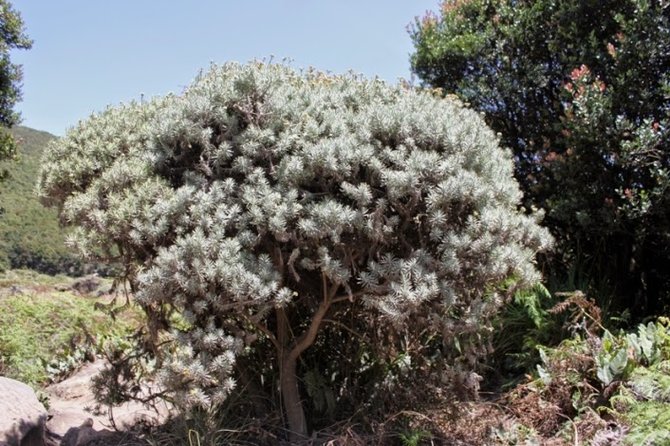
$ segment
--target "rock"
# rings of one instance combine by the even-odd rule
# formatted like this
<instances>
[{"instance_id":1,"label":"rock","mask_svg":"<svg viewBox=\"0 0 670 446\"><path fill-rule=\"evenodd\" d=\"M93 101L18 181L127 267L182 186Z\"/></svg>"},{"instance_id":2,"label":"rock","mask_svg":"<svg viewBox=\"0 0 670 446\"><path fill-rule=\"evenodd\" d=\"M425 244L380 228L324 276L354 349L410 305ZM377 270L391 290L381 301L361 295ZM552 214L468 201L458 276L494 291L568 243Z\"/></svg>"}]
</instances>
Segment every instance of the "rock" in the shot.
<instances>
[{"instance_id":1,"label":"rock","mask_svg":"<svg viewBox=\"0 0 670 446\"><path fill-rule=\"evenodd\" d=\"M71 289L82 295L90 294L99 288L101 284L101 279L97 274L93 274L81 278L74 281L71 286Z\"/></svg>"},{"instance_id":2,"label":"rock","mask_svg":"<svg viewBox=\"0 0 670 446\"><path fill-rule=\"evenodd\" d=\"M113 431L108 429L97 430L93 428L94 424L93 418L89 418L77 427L70 428L62 438L58 446L117 446L121 445L126 446L147 446L146 442L130 433L126 432Z\"/></svg>"},{"instance_id":3,"label":"rock","mask_svg":"<svg viewBox=\"0 0 670 446\"><path fill-rule=\"evenodd\" d=\"M32 388L25 384L9 378L0 377L0 446L45 446L45 428L47 413L44 407L35 394Z\"/></svg>"},{"instance_id":4,"label":"rock","mask_svg":"<svg viewBox=\"0 0 670 446\"><path fill-rule=\"evenodd\" d=\"M91 379L107 365L104 361L98 360L93 363L86 364L74 374L62 382L50 386L44 390L49 395L51 419L47 423L48 430L59 436L63 436L62 445L73 446L72 439L77 434L80 444L95 444L103 440L108 440L112 432L106 429L110 426L108 408L104 407L101 414L92 410L96 405L95 398L91 388ZM131 402L113 408L113 417L117 428L124 429L130 427L138 423L159 424L166 420L172 409L166 404L159 405L157 412L148 409L139 403ZM128 441L112 444L134 444ZM87 443L81 443L85 438ZM65 443L66 436L69 443Z\"/></svg>"},{"instance_id":5,"label":"rock","mask_svg":"<svg viewBox=\"0 0 670 446\"><path fill-rule=\"evenodd\" d=\"M80 426L71 428L66 432L61 441L60 446L87 446L97 444L104 444L111 443L113 438L118 436L119 434L107 429L99 430L93 429L94 421L92 418L88 418Z\"/></svg>"},{"instance_id":6,"label":"rock","mask_svg":"<svg viewBox=\"0 0 670 446\"><path fill-rule=\"evenodd\" d=\"M92 429L94 422L92 418L88 418L87 420L83 422L80 426L76 427L72 427L67 430L60 443L60 446L77 446L79 442L79 435L82 430Z\"/></svg>"}]
</instances>

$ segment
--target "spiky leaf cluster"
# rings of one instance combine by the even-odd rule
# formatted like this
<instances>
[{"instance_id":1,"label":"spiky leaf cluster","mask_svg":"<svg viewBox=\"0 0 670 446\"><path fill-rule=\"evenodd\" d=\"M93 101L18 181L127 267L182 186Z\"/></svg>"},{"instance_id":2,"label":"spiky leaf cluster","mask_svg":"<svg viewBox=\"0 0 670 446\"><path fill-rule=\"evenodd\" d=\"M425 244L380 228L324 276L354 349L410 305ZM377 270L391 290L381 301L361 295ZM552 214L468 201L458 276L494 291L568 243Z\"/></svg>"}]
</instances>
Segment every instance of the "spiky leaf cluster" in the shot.
<instances>
[{"instance_id":1,"label":"spiky leaf cluster","mask_svg":"<svg viewBox=\"0 0 670 446\"><path fill-rule=\"evenodd\" d=\"M166 382L183 390L187 404L209 404L225 397L235 375L235 358L258 345L261 339L278 335L277 309L284 311L295 336L304 331L319 304L328 298L334 307L356 306L356 315L391 330L408 333L432 333L445 338L447 357L475 355L476 349L457 352L452 341L462 334L482 333L502 302L495 287L512 277L524 284L538 279L533 256L550 244L548 233L539 227L535 219L516 210L521 198L510 155L499 148L497 137L474 111L423 92L350 75L333 76L313 71L299 72L283 65L230 63L199 76L183 94L108 109L77 126L47 151L39 187L44 200L60 207L63 220L80 228L73 242L85 253L104 253L120 263L157 330L174 309L181 315L175 359L165 363Z\"/></svg>"}]
</instances>

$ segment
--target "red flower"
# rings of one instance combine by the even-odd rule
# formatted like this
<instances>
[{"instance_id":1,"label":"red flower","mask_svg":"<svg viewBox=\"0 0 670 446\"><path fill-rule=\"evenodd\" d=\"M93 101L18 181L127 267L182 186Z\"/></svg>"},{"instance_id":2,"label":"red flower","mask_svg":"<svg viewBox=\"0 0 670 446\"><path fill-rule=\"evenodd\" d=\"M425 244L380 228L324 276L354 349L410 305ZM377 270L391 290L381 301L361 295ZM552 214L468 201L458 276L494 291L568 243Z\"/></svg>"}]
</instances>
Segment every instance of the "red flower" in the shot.
<instances>
[{"instance_id":1,"label":"red flower","mask_svg":"<svg viewBox=\"0 0 670 446\"><path fill-rule=\"evenodd\" d=\"M590 71L588 67L586 65L582 65L578 68L574 68L570 76L572 80L577 80L587 76L590 75Z\"/></svg>"}]
</instances>

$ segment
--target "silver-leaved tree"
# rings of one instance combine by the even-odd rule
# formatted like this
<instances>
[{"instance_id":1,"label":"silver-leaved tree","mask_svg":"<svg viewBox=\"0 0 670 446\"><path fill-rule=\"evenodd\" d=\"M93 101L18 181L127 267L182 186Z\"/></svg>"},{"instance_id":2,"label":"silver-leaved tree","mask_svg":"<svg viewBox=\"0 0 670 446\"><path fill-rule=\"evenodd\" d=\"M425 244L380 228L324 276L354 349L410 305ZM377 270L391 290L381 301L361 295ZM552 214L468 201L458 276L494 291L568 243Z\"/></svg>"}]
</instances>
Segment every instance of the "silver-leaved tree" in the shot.
<instances>
[{"instance_id":1,"label":"silver-leaved tree","mask_svg":"<svg viewBox=\"0 0 670 446\"><path fill-rule=\"evenodd\" d=\"M63 222L79 227L71 241L82 253L120 265L135 299L147 313L147 338L143 344L153 353L165 390L182 407L202 406L211 408L223 403L239 382L246 383L240 391L277 387L292 441L309 434L304 405L309 381L302 359L312 347L332 359L334 351L351 352L347 345L367 345L372 352L404 352L403 371L421 367L422 376L439 375L444 384L469 371L486 350L485 334L510 289L538 280L533 257L550 244L550 238L533 217L518 211L520 196L510 155L498 147L498 139L475 112L422 91L350 75L334 76L312 71L298 72L282 64L225 64L199 76L182 94L111 108L84 121L47 149L38 187L45 204L57 205ZM365 367L363 357L346 356L315 368ZM431 358L407 355L407 344L431 343ZM344 378L331 399L339 399L353 383ZM261 374L276 376L276 382L250 383ZM339 346L321 341L323 336L344 341ZM391 385L388 373L375 388Z\"/></svg>"}]
</instances>

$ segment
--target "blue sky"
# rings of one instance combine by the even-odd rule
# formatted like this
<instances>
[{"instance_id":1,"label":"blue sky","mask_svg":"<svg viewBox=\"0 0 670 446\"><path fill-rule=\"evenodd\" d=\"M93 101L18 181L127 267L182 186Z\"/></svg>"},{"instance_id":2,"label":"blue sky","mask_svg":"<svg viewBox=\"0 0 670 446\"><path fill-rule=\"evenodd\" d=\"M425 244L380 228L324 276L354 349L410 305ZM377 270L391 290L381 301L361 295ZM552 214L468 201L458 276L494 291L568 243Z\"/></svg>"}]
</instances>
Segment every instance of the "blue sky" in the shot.
<instances>
[{"instance_id":1,"label":"blue sky","mask_svg":"<svg viewBox=\"0 0 670 446\"><path fill-rule=\"evenodd\" d=\"M78 121L110 105L133 99L181 91L201 69L213 62L237 61L242 62L274 56L275 60L290 58L294 67L314 66L319 69L340 73L350 69L368 76L378 76L391 82L410 77L409 60L412 44L406 29L415 17L437 8L438 0L193 0L111 0L13 0L13 5L22 14L28 34L35 42L31 50L12 53L12 60L24 66L23 100L17 107L23 117L23 125L61 135Z\"/></svg>"}]
</instances>

